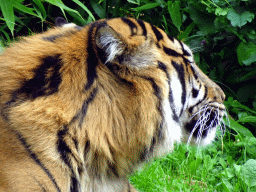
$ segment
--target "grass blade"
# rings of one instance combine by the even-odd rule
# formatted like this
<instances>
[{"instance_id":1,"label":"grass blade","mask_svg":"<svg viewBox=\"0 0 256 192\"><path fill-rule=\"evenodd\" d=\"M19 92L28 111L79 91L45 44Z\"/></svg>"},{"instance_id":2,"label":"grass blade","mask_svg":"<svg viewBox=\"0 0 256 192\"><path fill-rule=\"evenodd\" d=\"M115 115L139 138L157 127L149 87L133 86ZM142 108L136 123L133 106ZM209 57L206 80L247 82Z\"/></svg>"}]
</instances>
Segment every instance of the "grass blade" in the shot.
<instances>
[{"instance_id":1,"label":"grass blade","mask_svg":"<svg viewBox=\"0 0 256 192\"><path fill-rule=\"evenodd\" d=\"M224 119L224 123L239 134L243 135L241 136L250 137L254 137L253 135L248 129L241 125L236 121L232 119L233 118L229 116L229 120Z\"/></svg>"},{"instance_id":2,"label":"grass blade","mask_svg":"<svg viewBox=\"0 0 256 192\"><path fill-rule=\"evenodd\" d=\"M78 0L73 0L73 2L74 2L80 6L80 7L84 9L93 20L93 21L97 20L95 18L89 9L82 3Z\"/></svg>"},{"instance_id":3,"label":"grass blade","mask_svg":"<svg viewBox=\"0 0 256 192\"><path fill-rule=\"evenodd\" d=\"M97 1L98 0L90 0L91 5L96 13L100 18L105 18L106 17L106 13L104 9L102 7Z\"/></svg>"},{"instance_id":4,"label":"grass blade","mask_svg":"<svg viewBox=\"0 0 256 192\"><path fill-rule=\"evenodd\" d=\"M34 13L32 8L29 8L27 7L22 4L20 4L16 3L15 5L14 3L14 7L19 10L23 12L24 13L25 13L38 17L38 15Z\"/></svg>"},{"instance_id":5,"label":"grass blade","mask_svg":"<svg viewBox=\"0 0 256 192\"><path fill-rule=\"evenodd\" d=\"M136 8L131 8L135 11L142 11L152 9L159 6L161 4L157 3L150 3L146 4Z\"/></svg>"},{"instance_id":6,"label":"grass blade","mask_svg":"<svg viewBox=\"0 0 256 192\"><path fill-rule=\"evenodd\" d=\"M32 3L34 7L36 12L37 12L38 15L41 19L43 21L45 20L47 15L46 16L46 11L41 1L42 0L33 0Z\"/></svg>"},{"instance_id":7,"label":"grass blade","mask_svg":"<svg viewBox=\"0 0 256 192\"><path fill-rule=\"evenodd\" d=\"M15 19L14 14L13 5L12 1L4 0L5 1L1 1L0 4L1 10L6 23L12 34L13 36L14 27L15 23Z\"/></svg>"}]
</instances>

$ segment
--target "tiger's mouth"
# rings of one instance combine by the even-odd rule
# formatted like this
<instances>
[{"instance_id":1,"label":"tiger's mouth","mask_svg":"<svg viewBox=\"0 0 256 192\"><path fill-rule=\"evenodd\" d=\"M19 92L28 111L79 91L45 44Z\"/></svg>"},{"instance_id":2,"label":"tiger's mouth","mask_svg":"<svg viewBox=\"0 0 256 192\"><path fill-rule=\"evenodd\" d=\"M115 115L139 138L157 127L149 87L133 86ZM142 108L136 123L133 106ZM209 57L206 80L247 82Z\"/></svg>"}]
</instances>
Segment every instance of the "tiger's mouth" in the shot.
<instances>
[{"instance_id":1,"label":"tiger's mouth","mask_svg":"<svg viewBox=\"0 0 256 192\"><path fill-rule=\"evenodd\" d=\"M221 104L222 105L217 105L207 104L202 107L190 117L190 120L186 123L185 124L185 128L189 133L189 137L187 141L188 144L190 144L192 140L196 142L194 143L200 145L202 140L204 140L203 145L209 144L215 138L216 128L217 130L218 126L223 133L225 129L222 125L223 120L223 116L226 114L225 109L225 107Z\"/></svg>"}]
</instances>

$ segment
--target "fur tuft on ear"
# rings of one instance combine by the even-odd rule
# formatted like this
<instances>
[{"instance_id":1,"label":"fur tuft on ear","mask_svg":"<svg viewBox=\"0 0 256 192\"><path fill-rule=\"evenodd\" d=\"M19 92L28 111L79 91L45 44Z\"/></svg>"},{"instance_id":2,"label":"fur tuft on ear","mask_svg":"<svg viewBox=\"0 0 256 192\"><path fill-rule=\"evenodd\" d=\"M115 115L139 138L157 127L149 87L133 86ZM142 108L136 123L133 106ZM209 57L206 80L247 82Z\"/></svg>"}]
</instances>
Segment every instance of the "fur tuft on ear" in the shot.
<instances>
[{"instance_id":1,"label":"fur tuft on ear","mask_svg":"<svg viewBox=\"0 0 256 192\"><path fill-rule=\"evenodd\" d=\"M68 24L68 23L65 19L61 17L57 17L55 20L55 26L57 27L61 27L66 24Z\"/></svg>"},{"instance_id":2,"label":"fur tuft on ear","mask_svg":"<svg viewBox=\"0 0 256 192\"><path fill-rule=\"evenodd\" d=\"M102 51L103 49L106 58L105 63L112 61L118 56L122 55L125 49L126 45L123 37L118 33L111 27L107 25L103 25L98 28L96 32L96 44Z\"/></svg>"},{"instance_id":3,"label":"fur tuft on ear","mask_svg":"<svg viewBox=\"0 0 256 192\"><path fill-rule=\"evenodd\" d=\"M72 23L68 23L65 19L61 17L57 17L55 20L55 27L66 27L64 28L73 27L78 27L76 24Z\"/></svg>"}]
</instances>

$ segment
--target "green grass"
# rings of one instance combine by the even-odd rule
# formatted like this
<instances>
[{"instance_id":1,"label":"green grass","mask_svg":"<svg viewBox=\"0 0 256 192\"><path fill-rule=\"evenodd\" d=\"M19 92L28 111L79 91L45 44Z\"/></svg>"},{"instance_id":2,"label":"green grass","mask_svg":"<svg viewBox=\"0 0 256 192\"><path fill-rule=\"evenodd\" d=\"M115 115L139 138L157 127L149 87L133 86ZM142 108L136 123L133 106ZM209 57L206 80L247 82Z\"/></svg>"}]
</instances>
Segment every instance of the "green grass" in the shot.
<instances>
[{"instance_id":1,"label":"green grass","mask_svg":"<svg viewBox=\"0 0 256 192\"><path fill-rule=\"evenodd\" d=\"M141 192L174 192L178 191L187 192L193 191L198 192L256 192L256 148L255 127L255 115L256 111L249 108L230 97L224 102L227 109L234 117L229 116L229 120L223 119L227 129L224 136L218 132L216 140L210 145L203 147L188 146L184 144L176 145L173 152L162 158L153 160L147 164L139 171L134 174L130 179L134 186ZM249 125L251 129L244 127Z\"/></svg>"},{"instance_id":2,"label":"green grass","mask_svg":"<svg viewBox=\"0 0 256 192\"><path fill-rule=\"evenodd\" d=\"M224 139L218 138L220 139L208 146L204 147L193 147L182 144L176 146L173 152L162 158L154 160L154 161L144 165L143 169L134 174L130 179L133 184L139 191L152 192L174 192L178 191L187 192L193 191L198 192L216 191L225 192L252 192L256 191L256 160L253 159L252 154L246 150L246 148L242 141L234 141L229 138L234 136L228 132L225 135ZM254 150L256 150L255 141L254 142Z\"/></svg>"}]
</instances>

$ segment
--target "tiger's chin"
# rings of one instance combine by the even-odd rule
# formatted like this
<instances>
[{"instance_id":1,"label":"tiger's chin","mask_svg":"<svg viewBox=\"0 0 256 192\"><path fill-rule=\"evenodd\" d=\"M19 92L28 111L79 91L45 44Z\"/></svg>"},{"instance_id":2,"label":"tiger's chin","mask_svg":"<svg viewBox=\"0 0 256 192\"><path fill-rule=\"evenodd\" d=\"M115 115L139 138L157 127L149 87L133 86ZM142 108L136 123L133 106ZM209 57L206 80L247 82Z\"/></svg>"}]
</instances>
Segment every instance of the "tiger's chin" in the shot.
<instances>
[{"instance_id":1,"label":"tiger's chin","mask_svg":"<svg viewBox=\"0 0 256 192\"><path fill-rule=\"evenodd\" d=\"M182 123L184 124L183 128L185 133L183 136L182 140L183 142L187 142L187 144L192 145L205 146L212 143L214 140L216 136L216 132L218 129L222 131L224 131L223 122L223 117L225 114L225 109L213 106L205 105L197 112L190 117L188 122Z\"/></svg>"}]
</instances>

